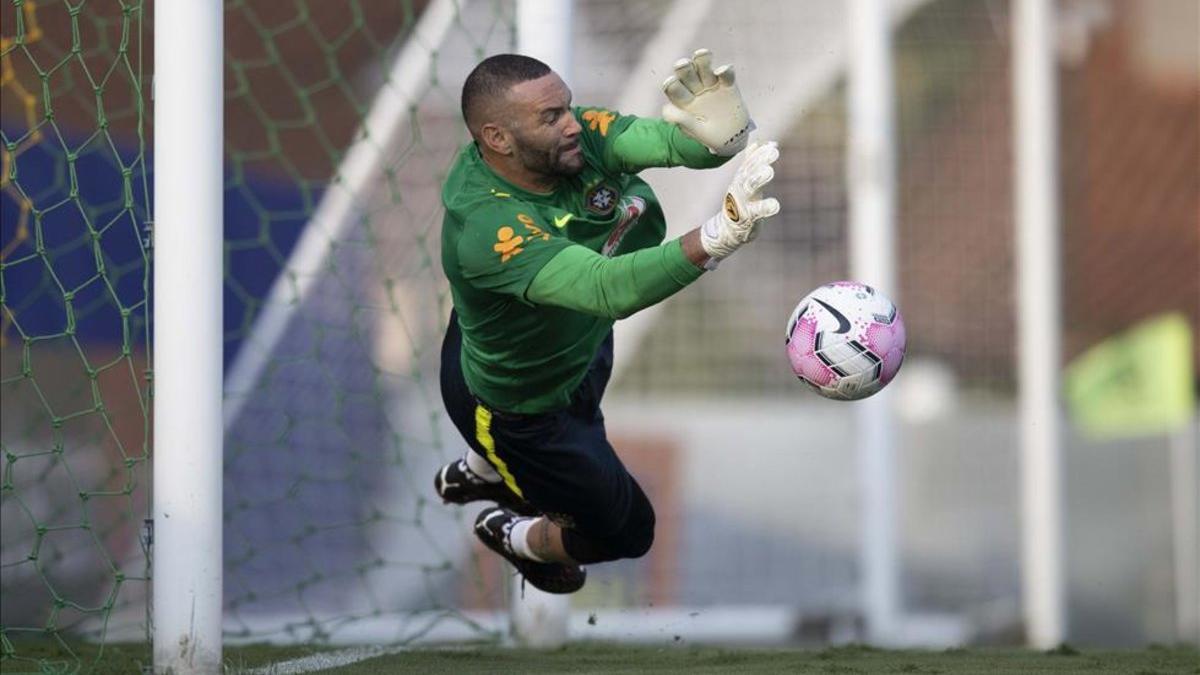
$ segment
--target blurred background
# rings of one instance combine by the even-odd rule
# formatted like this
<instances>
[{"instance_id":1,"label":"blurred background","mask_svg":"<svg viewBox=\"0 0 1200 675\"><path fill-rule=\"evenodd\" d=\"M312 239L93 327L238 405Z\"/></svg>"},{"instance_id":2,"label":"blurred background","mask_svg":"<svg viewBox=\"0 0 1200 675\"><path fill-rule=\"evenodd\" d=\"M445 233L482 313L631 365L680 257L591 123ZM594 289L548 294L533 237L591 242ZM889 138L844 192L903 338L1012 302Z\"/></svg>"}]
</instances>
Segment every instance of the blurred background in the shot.
<instances>
[{"instance_id":1,"label":"blurred background","mask_svg":"<svg viewBox=\"0 0 1200 675\"><path fill-rule=\"evenodd\" d=\"M797 301L820 283L854 277L851 75L855 24L843 3L576 0L571 4L501 0L355 2L232 0L225 3L225 628L228 641L402 642L497 638L508 631L510 573L469 532L477 508L442 506L431 491L433 471L466 449L445 416L437 388L438 348L451 303L440 267L441 180L467 136L458 111L462 79L483 56L556 42L576 103L656 116L672 61L702 46L732 64L762 137L781 141L773 192L785 206L753 245L683 293L618 325L617 368L604 406L611 440L657 506L656 547L646 558L595 567L569 607L570 638L817 644L862 641L930 645L1024 643L1021 465L1020 299L1015 186L1014 0L885 1L894 189L894 243L881 239L910 341L904 369L874 406L892 468L881 485L863 477L863 408L819 399L790 373L782 346L785 323ZM189 302L188 297L151 298L153 4L139 1L25 2L0 9L0 84L3 137L0 206L2 611L5 656L20 654L22 639L138 640L147 630L152 302ZM1059 346L1046 345L1062 392L1049 416L1060 421L1063 639L1114 646L1197 641L1197 330L1200 325L1200 4L1190 0L1062 0L1050 3L1057 190L1055 223ZM710 172L648 170L675 235L691 229L716 209L731 168ZM889 632L880 634L866 561L882 547ZM332 214L325 196L345 189L352 209ZM367 114L385 98L396 107L363 127ZM881 512L865 506L877 487L888 497ZM367 163L348 171L352 147Z\"/></svg>"}]
</instances>

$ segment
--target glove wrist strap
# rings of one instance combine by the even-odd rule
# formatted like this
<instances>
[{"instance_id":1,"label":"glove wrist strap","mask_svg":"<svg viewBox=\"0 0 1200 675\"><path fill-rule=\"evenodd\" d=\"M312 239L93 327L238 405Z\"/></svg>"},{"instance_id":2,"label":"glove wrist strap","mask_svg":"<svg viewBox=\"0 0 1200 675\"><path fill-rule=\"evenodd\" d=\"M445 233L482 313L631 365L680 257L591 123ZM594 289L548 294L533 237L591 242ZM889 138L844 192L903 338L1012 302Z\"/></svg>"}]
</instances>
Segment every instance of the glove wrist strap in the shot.
<instances>
[{"instance_id":1,"label":"glove wrist strap","mask_svg":"<svg viewBox=\"0 0 1200 675\"><path fill-rule=\"evenodd\" d=\"M709 260L704 267L708 270L715 269L720 260L728 256L736 249L736 245L731 247L727 241L723 241L722 233L727 225L724 213L718 213L703 223L700 228L700 238L702 247L709 256Z\"/></svg>"}]
</instances>

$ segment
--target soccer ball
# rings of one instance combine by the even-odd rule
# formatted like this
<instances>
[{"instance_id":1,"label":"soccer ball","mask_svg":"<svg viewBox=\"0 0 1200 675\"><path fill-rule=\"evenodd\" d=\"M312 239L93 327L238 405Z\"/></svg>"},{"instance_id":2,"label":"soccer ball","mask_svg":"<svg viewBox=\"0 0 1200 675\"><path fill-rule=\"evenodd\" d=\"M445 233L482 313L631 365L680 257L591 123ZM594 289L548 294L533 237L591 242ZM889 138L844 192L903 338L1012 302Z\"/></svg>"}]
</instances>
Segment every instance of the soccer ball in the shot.
<instances>
[{"instance_id":1,"label":"soccer ball","mask_svg":"<svg viewBox=\"0 0 1200 675\"><path fill-rule=\"evenodd\" d=\"M896 306L878 291L864 284L848 281L838 281L821 286L802 298L787 323L786 350L793 372L823 397L840 400L859 400L878 392L894 378L902 363L907 345L904 322Z\"/></svg>"}]
</instances>

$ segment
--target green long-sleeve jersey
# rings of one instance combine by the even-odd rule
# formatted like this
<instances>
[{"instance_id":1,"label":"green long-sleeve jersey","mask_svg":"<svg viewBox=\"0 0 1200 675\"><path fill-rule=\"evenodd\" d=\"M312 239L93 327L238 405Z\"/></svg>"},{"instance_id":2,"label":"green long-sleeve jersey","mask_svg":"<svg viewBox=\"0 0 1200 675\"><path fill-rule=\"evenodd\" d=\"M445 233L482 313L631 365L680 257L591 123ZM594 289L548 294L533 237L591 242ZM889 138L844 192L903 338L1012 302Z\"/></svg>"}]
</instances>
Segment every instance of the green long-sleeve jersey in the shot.
<instances>
[{"instance_id":1,"label":"green long-sleeve jersey","mask_svg":"<svg viewBox=\"0 0 1200 675\"><path fill-rule=\"evenodd\" d=\"M565 407L615 320L665 298L698 278L703 272L684 257L678 240L662 244L667 224L653 190L635 173L650 167L712 168L726 161L663 120L624 116L604 109L575 107L572 111L583 128L580 140L586 166L577 176L562 179L552 193L531 193L507 182L490 169L473 142L461 149L443 187L442 262L462 331L462 369L468 386L477 397L499 410L520 413L545 412Z\"/></svg>"}]
</instances>

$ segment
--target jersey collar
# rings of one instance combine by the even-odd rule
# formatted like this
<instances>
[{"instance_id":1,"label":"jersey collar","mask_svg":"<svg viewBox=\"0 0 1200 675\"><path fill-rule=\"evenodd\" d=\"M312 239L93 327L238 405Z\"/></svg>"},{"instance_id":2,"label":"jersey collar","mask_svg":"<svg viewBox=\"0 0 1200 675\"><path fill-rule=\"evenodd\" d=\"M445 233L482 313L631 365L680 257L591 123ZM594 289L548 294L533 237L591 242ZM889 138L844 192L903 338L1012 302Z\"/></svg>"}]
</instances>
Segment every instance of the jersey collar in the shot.
<instances>
[{"instance_id":1,"label":"jersey collar","mask_svg":"<svg viewBox=\"0 0 1200 675\"><path fill-rule=\"evenodd\" d=\"M557 186L549 192L534 192L518 186L510 182L494 171L490 165L484 160L476 142L471 141L467 150L471 159L481 171L491 177L498 183L499 187L494 193L510 194L531 201L552 201L564 187L567 181L560 179Z\"/></svg>"}]
</instances>

